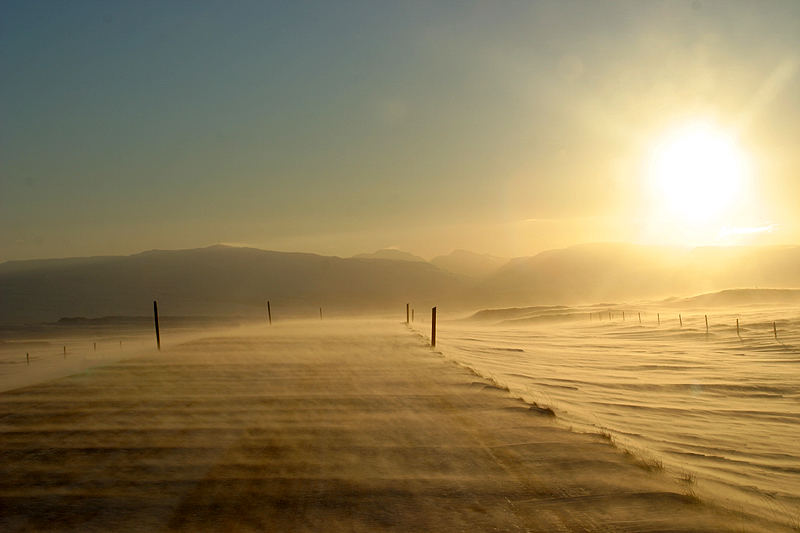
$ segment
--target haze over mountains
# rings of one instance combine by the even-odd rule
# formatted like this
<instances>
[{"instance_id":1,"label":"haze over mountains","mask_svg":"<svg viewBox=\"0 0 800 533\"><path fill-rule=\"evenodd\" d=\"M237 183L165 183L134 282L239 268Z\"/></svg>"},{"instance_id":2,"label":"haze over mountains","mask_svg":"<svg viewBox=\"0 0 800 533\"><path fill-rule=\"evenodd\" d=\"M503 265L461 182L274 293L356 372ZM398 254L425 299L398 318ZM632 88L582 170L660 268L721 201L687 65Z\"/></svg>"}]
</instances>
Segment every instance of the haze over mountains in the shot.
<instances>
[{"instance_id":1,"label":"haze over mountains","mask_svg":"<svg viewBox=\"0 0 800 533\"><path fill-rule=\"evenodd\" d=\"M589 244L544 252L533 257L514 259L481 283L485 293L495 295L500 301L517 300L548 304L629 300L636 299L694 295L699 293L734 288L800 288L800 246L753 247L712 247L690 248L643 246L623 244Z\"/></svg>"},{"instance_id":2,"label":"haze over mountains","mask_svg":"<svg viewBox=\"0 0 800 533\"><path fill-rule=\"evenodd\" d=\"M315 316L322 305L328 316L390 312L400 313L408 301L421 310L437 304L455 312L493 306L589 303L695 295L704 292L733 288L800 288L800 247L665 248L620 244L591 244L544 252L535 256L507 260L460 250L428 261L408 253L389 250L347 258L223 246L173 251L155 250L134 255L4 262L0 266L0 323L51 321L66 316L148 315L152 299L158 299L165 315L216 316L220 315L261 316L265 300L271 299L276 316Z\"/></svg>"},{"instance_id":3,"label":"haze over mountains","mask_svg":"<svg viewBox=\"0 0 800 533\"><path fill-rule=\"evenodd\" d=\"M497 257L487 254L479 254L464 250L455 250L449 254L433 258L430 262L443 270L452 272L469 278L478 279L486 277L492 274L509 262L509 259Z\"/></svg>"},{"instance_id":4,"label":"haze over mountains","mask_svg":"<svg viewBox=\"0 0 800 533\"><path fill-rule=\"evenodd\" d=\"M480 254L464 250L455 250L448 254L432 258L429 262L444 271L468 278L481 278L490 275L509 262L509 258L501 258L486 254ZM352 258L367 259L382 259L418 262L427 262L424 258L407 252L395 249L382 249L372 253L357 254Z\"/></svg>"}]
</instances>

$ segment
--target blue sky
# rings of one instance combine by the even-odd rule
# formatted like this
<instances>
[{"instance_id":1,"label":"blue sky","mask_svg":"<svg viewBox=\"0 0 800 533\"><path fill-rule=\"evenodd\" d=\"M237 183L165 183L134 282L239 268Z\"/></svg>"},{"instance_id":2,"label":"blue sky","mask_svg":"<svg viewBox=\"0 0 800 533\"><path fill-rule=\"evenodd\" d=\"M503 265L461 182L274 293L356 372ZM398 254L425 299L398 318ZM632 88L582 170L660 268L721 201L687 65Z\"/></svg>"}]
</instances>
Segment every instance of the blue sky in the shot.
<instances>
[{"instance_id":1,"label":"blue sky","mask_svg":"<svg viewBox=\"0 0 800 533\"><path fill-rule=\"evenodd\" d=\"M345 255L392 245L430 256L459 248L512 256L585 241L673 242L669 234L642 233L641 162L648 147L671 124L700 117L734 130L757 163L758 201L739 213L733 226L774 228L766 242L798 242L798 157L795 153L800 107L796 54L800 47L800 4L794 2L173 2L2 2L0 14L0 259L126 253L155 248L185 248L221 242Z\"/></svg>"}]
</instances>

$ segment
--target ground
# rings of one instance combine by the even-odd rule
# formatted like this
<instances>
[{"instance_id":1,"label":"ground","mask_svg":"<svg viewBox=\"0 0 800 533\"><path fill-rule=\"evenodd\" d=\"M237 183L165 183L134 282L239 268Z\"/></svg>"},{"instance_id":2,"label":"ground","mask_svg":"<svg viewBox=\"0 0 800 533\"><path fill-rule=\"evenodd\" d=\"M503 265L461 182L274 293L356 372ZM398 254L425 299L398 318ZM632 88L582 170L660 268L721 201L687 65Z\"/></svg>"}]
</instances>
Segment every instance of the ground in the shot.
<instances>
[{"instance_id":1,"label":"ground","mask_svg":"<svg viewBox=\"0 0 800 533\"><path fill-rule=\"evenodd\" d=\"M618 450L600 436L575 433L463 367L448 361L400 324L327 321L232 331L172 346L166 338L164 351L85 371L80 374L0 394L0 530L160 531L208 530L247 531L775 531L775 526L696 500L690 487Z\"/></svg>"}]
</instances>

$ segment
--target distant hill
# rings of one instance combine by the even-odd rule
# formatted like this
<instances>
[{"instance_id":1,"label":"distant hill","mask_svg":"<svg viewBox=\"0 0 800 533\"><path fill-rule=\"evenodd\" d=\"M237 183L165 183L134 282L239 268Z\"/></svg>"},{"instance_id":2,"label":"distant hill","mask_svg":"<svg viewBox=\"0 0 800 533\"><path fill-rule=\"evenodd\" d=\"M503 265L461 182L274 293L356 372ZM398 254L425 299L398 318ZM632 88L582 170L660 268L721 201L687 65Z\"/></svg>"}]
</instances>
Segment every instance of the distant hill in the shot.
<instances>
[{"instance_id":1,"label":"distant hill","mask_svg":"<svg viewBox=\"0 0 800 533\"><path fill-rule=\"evenodd\" d=\"M456 250L447 255L439 256L431 260L431 263L443 270L448 271L469 278L477 279L484 278L494 273L503 266L509 262L509 259L496 257L488 254L479 254L464 250Z\"/></svg>"},{"instance_id":2,"label":"distant hill","mask_svg":"<svg viewBox=\"0 0 800 533\"><path fill-rule=\"evenodd\" d=\"M691 309L734 308L738 306L750 308L754 306L800 306L800 289L728 289L685 298L673 297L663 300L638 302L647 306L669 307L677 309ZM493 308L480 310L461 320L465 322L511 325L518 325L573 320L586 320L588 311L597 312L599 307L552 305L538 305L540 306ZM606 311L605 307L616 307L612 304L605 304L601 310ZM619 313L619 308L614 312Z\"/></svg>"},{"instance_id":3,"label":"distant hill","mask_svg":"<svg viewBox=\"0 0 800 533\"><path fill-rule=\"evenodd\" d=\"M399 315L408 301L426 305L455 300L465 289L458 278L428 263L405 261L379 261L352 258L346 259L303 253L290 253L221 246L173 251L151 251L129 256L14 262L0 264L0 322L53 321L66 316L90 316L149 315L153 299L160 299L160 310L163 315L208 316L231 315L262 316L265 299L271 299L274 316L313 316L320 305L326 307L328 317L349 313L380 312L397 309Z\"/></svg>"},{"instance_id":4,"label":"distant hill","mask_svg":"<svg viewBox=\"0 0 800 533\"><path fill-rule=\"evenodd\" d=\"M423 258L404 251L393 249L382 249L372 253L364 253L353 256L353 258L360 259L380 259L397 261L428 262Z\"/></svg>"},{"instance_id":5,"label":"distant hill","mask_svg":"<svg viewBox=\"0 0 800 533\"><path fill-rule=\"evenodd\" d=\"M668 305L684 307L719 307L765 305L800 305L800 289L729 289L717 292L702 294L694 297L670 299L667 303Z\"/></svg>"},{"instance_id":6,"label":"distant hill","mask_svg":"<svg viewBox=\"0 0 800 533\"><path fill-rule=\"evenodd\" d=\"M571 308L564 306L531 306L529 307L519 307L492 309L485 309L478 311L463 320L468 321L495 323L503 321L507 321L512 322L517 320L543 316L560 316L571 311Z\"/></svg>"}]
</instances>

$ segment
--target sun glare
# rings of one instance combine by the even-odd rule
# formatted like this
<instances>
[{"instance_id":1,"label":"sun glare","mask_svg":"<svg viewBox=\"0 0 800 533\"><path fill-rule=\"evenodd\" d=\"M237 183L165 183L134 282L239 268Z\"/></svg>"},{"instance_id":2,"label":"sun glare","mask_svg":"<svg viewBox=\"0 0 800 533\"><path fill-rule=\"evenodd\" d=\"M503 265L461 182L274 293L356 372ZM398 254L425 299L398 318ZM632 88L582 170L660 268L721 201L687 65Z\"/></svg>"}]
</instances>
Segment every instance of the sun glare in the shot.
<instances>
[{"instance_id":1,"label":"sun glare","mask_svg":"<svg viewBox=\"0 0 800 533\"><path fill-rule=\"evenodd\" d=\"M653 149L649 163L649 183L654 199L654 208L675 221L686 224L721 222L737 202L742 199L748 170L746 158L733 135L712 125L704 123L694 123L678 128L667 135Z\"/></svg>"}]
</instances>

